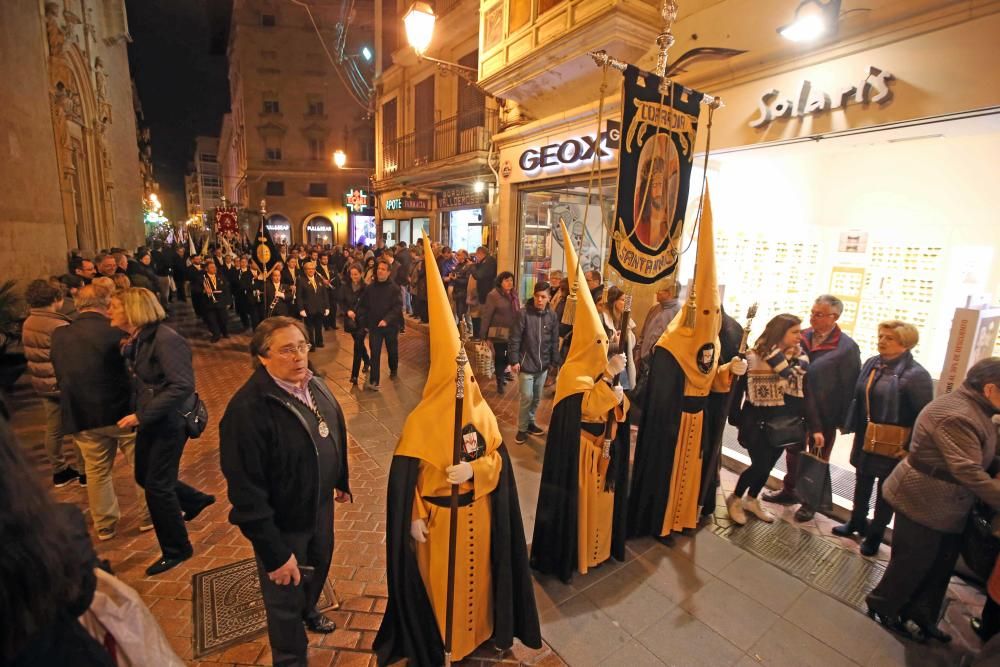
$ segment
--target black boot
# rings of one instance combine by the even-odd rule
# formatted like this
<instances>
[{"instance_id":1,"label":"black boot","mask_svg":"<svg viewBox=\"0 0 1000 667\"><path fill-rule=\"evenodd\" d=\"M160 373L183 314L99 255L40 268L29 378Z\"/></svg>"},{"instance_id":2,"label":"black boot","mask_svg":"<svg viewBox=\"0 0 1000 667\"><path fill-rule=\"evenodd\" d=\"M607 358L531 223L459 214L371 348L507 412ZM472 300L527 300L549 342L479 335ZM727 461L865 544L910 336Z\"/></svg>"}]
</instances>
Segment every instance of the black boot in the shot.
<instances>
[{"instance_id":1,"label":"black boot","mask_svg":"<svg viewBox=\"0 0 1000 667\"><path fill-rule=\"evenodd\" d=\"M868 522L867 518L858 519L853 516L848 522L834 527L831 532L835 535L841 537L850 537L855 533L861 536L865 535L868 529Z\"/></svg>"},{"instance_id":2,"label":"black boot","mask_svg":"<svg viewBox=\"0 0 1000 667\"><path fill-rule=\"evenodd\" d=\"M497 376L497 391L499 395L503 396L505 393L505 383L502 374Z\"/></svg>"}]
</instances>

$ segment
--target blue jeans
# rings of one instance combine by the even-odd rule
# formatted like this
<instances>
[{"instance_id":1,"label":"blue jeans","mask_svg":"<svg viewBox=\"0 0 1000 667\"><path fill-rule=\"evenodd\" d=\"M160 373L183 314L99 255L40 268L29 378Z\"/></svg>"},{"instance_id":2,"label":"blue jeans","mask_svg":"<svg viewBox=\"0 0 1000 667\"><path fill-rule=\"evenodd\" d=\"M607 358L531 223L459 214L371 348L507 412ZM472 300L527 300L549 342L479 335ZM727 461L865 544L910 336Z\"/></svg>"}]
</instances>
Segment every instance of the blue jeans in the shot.
<instances>
[{"instance_id":1,"label":"blue jeans","mask_svg":"<svg viewBox=\"0 0 1000 667\"><path fill-rule=\"evenodd\" d=\"M413 314L413 310L411 296L408 286L401 286L401 295L403 306L403 311L408 314Z\"/></svg>"},{"instance_id":2,"label":"blue jeans","mask_svg":"<svg viewBox=\"0 0 1000 667\"><path fill-rule=\"evenodd\" d=\"M527 431L529 425L535 423L535 414L541 399L545 381L547 376L547 370L536 373L520 372L518 376L520 396L519 403L518 431Z\"/></svg>"}]
</instances>

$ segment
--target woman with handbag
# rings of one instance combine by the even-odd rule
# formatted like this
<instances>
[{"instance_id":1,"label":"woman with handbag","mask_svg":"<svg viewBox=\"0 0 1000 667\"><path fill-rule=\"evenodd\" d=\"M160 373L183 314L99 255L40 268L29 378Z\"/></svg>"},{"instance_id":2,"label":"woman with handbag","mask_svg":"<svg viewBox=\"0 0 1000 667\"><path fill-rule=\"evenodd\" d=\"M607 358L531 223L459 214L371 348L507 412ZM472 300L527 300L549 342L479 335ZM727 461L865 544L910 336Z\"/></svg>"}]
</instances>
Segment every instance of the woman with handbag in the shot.
<instances>
[{"instance_id":1,"label":"woman with handbag","mask_svg":"<svg viewBox=\"0 0 1000 667\"><path fill-rule=\"evenodd\" d=\"M482 340L488 340L493 346L497 388L498 394L503 395L505 391L505 385L508 381L505 374L508 364L507 356L509 336L516 319L519 317L520 305L514 289L514 277L512 273L504 271L497 276L494 289L487 295L486 303L483 308L480 332Z\"/></svg>"},{"instance_id":2,"label":"woman with handbag","mask_svg":"<svg viewBox=\"0 0 1000 667\"><path fill-rule=\"evenodd\" d=\"M353 359L350 381L352 385L358 385L359 371L367 375L369 370L370 358L366 345L366 329L360 324L359 307L366 288L363 279L361 265L352 265L348 271L348 280L340 285L338 299L343 317L344 331L352 336L354 342Z\"/></svg>"},{"instance_id":3,"label":"woman with handbag","mask_svg":"<svg viewBox=\"0 0 1000 667\"><path fill-rule=\"evenodd\" d=\"M117 422L120 429L136 428L135 461L136 481L142 486L162 554L161 558L146 569L147 577L159 574L173 568L194 555L185 524L215 502L215 498L178 480L179 464L188 436L186 415L197 401L191 350L186 340L171 328L162 323L166 316L155 295L144 288L130 288L114 294L109 311L111 324L129 333L122 347L132 380L134 412Z\"/></svg>"},{"instance_id":4,"label":"woman with handbag","mask_svg":"<svg viewBox=\"0 0 1000 667\"><path fill-rule=\"evenodd\" d=\"M807 427L814 441L822 447L822 435L815 406L811 404L806 387L808 359L799 346L800 318L790 314L779 314L770 320L754 346L746 355L750 370L740 381L734 397L734 409L729 421L739 429L738 441L750 452L751 464L740 476L732 494L725 499L730 518L739 525L747 523L746 510L769 524L774 521L774 515L759 504L758 496L765 485L772 469L786 447L806 441Z\"/></svg>"},{"instance_id":5,"label":"woman with handbag","mask_svg":"<svg viewBox=\"0 0 1000 667\"><path fill-rule=\"evenodd\" d=\"M912 325L896 320L881 322L878 329L878 354L865 362L860 373L846 423L848 431L855 434L850 462L856 467L856 481L851 518L847 523L832 528L833 534L846 538L856 533L864 538L860 547L861 555L871 556L877 552L885 530L892 518L893 510L883 496L883 483L907 453L913 426L919 413L934 398L931 376L913 357L910 351L919 341L919 331ZM868 509L876 477L878 481L874 518L868 522Z\"/></svg>"}]
</instances>

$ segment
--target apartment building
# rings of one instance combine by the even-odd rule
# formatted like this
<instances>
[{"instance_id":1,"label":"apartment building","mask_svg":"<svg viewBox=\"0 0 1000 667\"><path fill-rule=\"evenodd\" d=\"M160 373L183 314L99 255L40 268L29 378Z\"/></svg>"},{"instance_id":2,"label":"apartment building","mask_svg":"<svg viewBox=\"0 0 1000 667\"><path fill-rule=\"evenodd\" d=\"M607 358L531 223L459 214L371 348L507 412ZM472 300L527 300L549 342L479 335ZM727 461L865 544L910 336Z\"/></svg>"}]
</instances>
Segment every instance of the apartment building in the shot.
<instances>
[{"instance_id":1,"label":"apartment building","mask_svg":"<svg viewBox=\"0 0 1000 667\"><path fill-rule=\"evenodd\" d=\"M185 176L185 192L188 218L195 216L202 217L202 222L214 220L214 211L221 203L221 197L223 193L219 154L220 141L218 137L198 136L195 140L194 154L188 165L188 170Z\"/></svg>"}]
</instances>

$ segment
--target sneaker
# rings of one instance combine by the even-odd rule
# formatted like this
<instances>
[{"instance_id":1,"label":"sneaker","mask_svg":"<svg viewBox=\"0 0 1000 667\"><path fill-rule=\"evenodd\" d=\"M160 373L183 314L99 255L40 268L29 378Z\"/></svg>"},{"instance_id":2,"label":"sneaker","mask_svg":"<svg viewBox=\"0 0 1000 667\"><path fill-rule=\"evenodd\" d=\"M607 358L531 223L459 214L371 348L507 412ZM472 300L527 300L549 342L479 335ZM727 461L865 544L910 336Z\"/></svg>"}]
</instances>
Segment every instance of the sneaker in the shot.
<instances>
[{"instance_id":1,"label":"sneaker","mask_svg":"<svg viewBox=\"0 0 1000 667\"><path fill-rule=\"evenodd\" d=\"M73 481L78 479L82 476L77 470L70 466L59 472L54 474L53 475L52 479L54 487L61 488L67 485Z\"/></svg>"},{"instance_id":2,"label":"sneaker","mask_svg":"<svg viewBox=\"0 0 1000 667\"><path fill-rule=\"evenodd\" d=\"M143 533L151 530L155 527L152 520L150 516L146 516L146 517L140 520L139 527L139 531Z\"/></svg>"},{"instance_id":3,"label":"sneaker","mask_svg":"<svg viewBox=\"0 0 1000 667\"><path fill-rule=\"evenodd\" d=\"M747 497L743 503L743 508L755 516L759 519L768 523L772 523L775 519L775 516L768 510L761 506L759 500L755 497Z\"/></svg>"},{"instance_id":4,"label":"sneaker","mask_svg":"<svg viewBox=\"0 0 1000 667\"><path fill-rule=\"evenodd\" d=\"M527 433L524 431L518 431L515 436L515 444L522 444L526 443L527 439Z\"/></svg>"},{"instance_id":5,"label":"sneaker","mask_svg":"<svg viewBox=\"0 0 1000 667\"><path fill-rule=\"evenodd\" d=\"M540 428L540 427L533 423L530 423L527 429L527 433L531 435L541 435L545 433L545 430Z\"/></svg>"},{"instance_id":6,"label":"sneaker","mask_svg":"<svg viewBox=\"0 0 1000 667\"><path fill-rule=\"evenodd\" d=\"M726 505L729 516L733 522L741 526L746 524L747 518L742 505L741 499L736 497L734 494L731 494L726 497Z\"/></svg>"},{"instance_id":7,"label":"sneaker","mask_svg":"<svg viewBox=\"0 0 1000 667\"><path fill-rule=\"evenodd\" d=\"M116 526L110 526L112 527L98 529L97 532L98 539L102 541L106 541L112 539L116 536Z\"/></svg>"}]
</instances>

